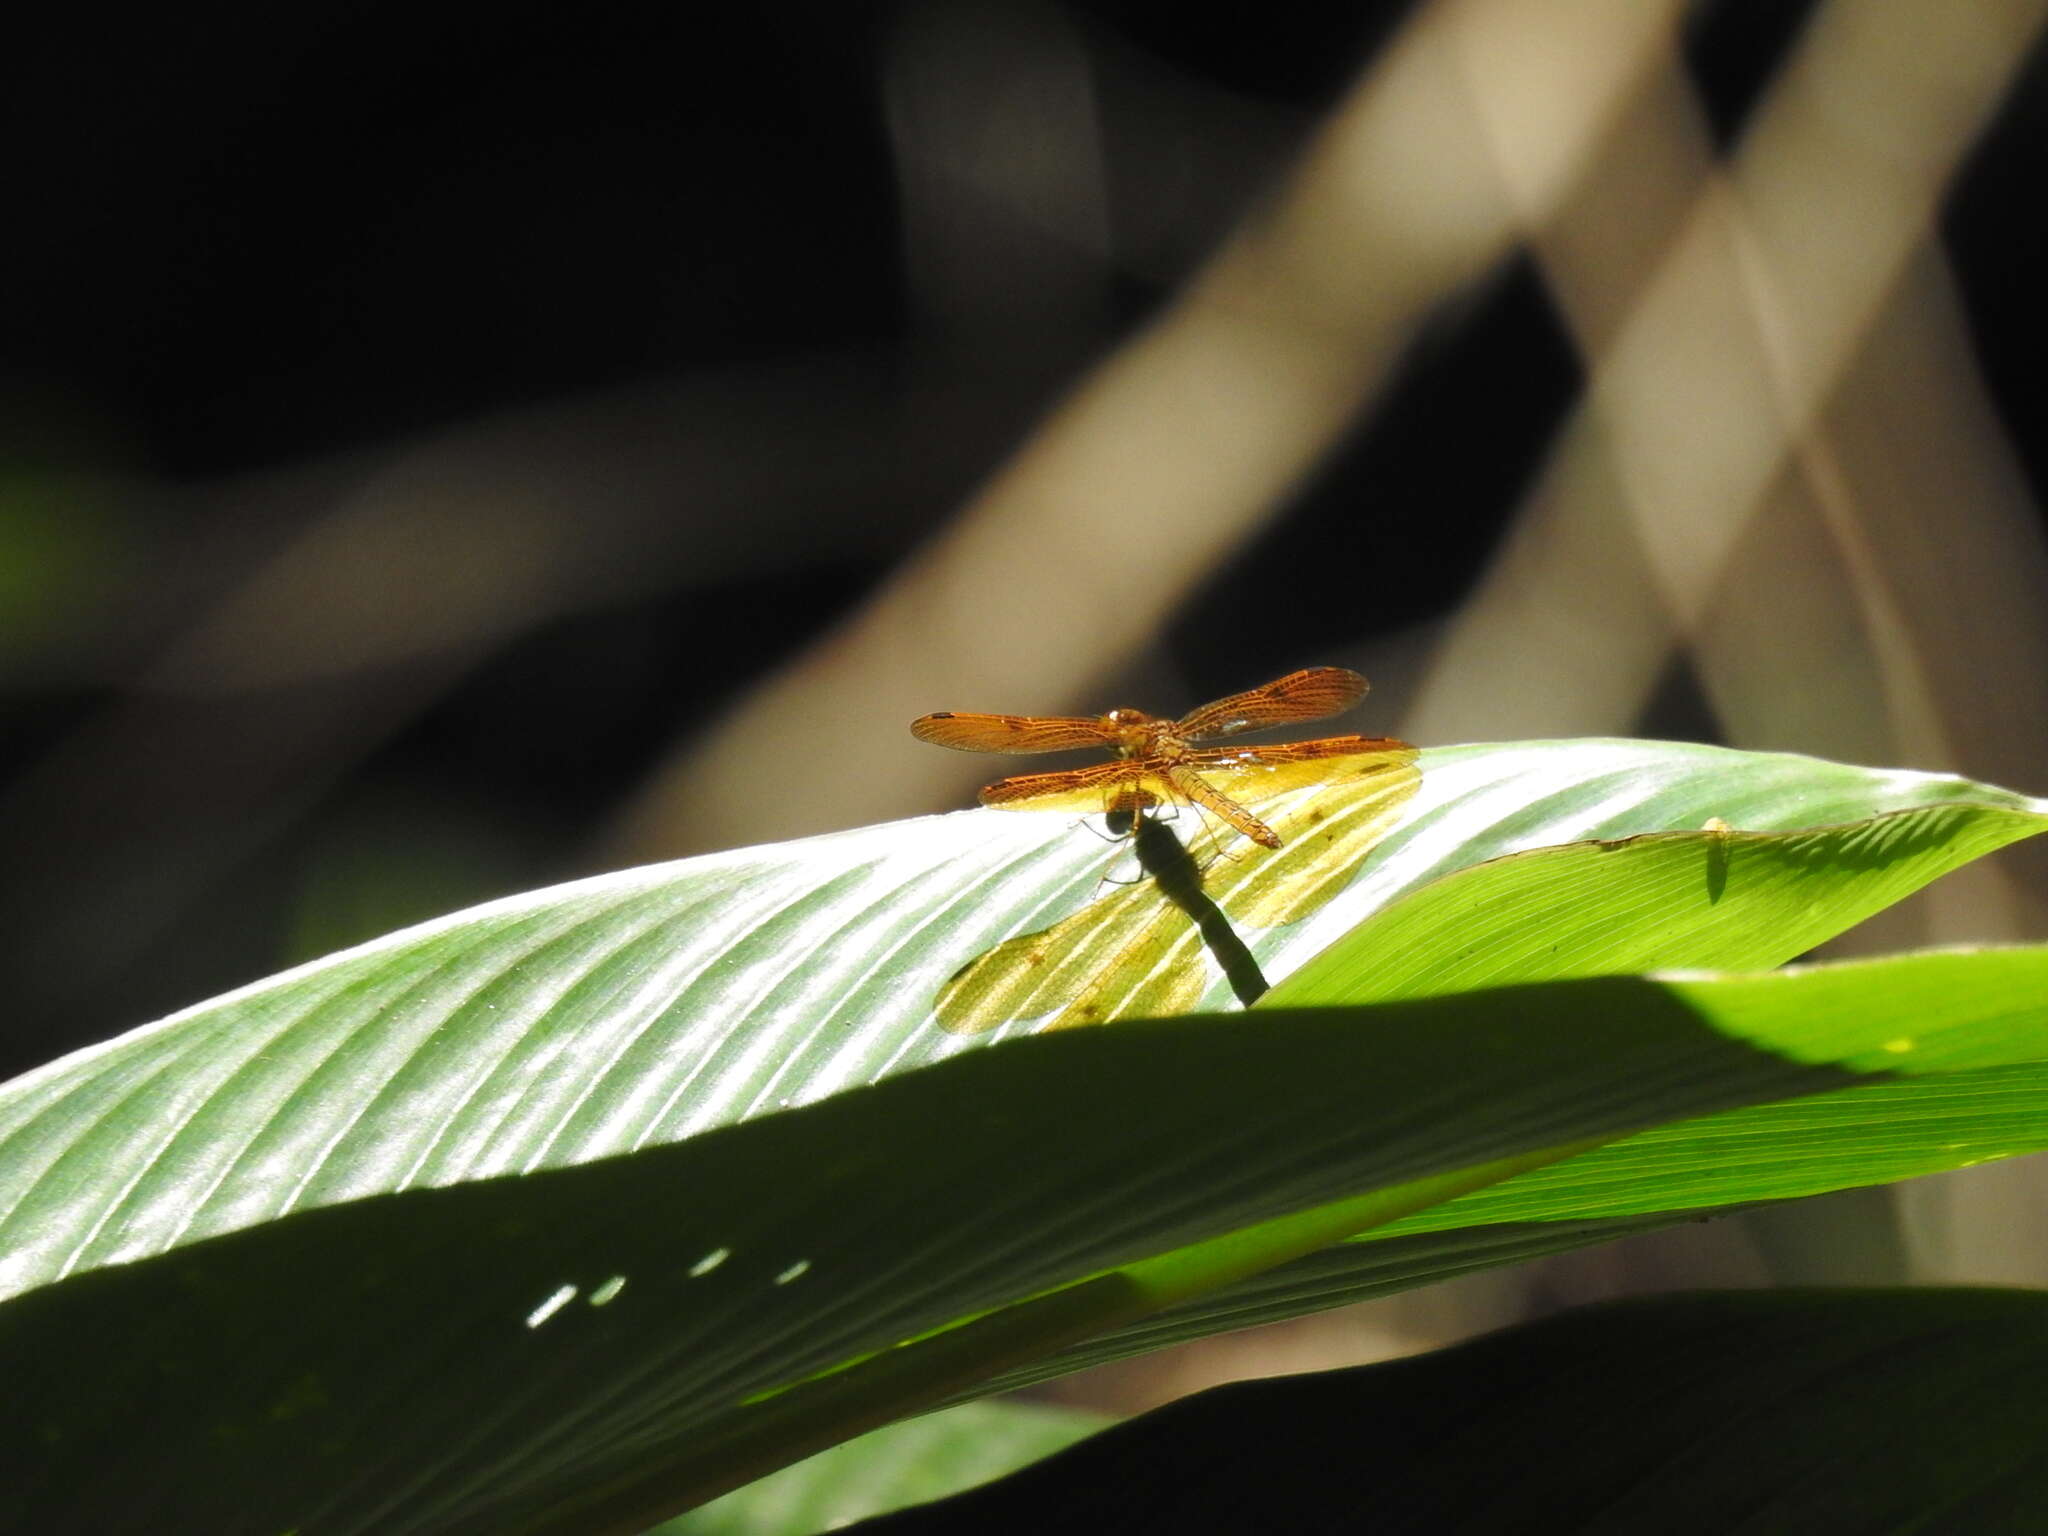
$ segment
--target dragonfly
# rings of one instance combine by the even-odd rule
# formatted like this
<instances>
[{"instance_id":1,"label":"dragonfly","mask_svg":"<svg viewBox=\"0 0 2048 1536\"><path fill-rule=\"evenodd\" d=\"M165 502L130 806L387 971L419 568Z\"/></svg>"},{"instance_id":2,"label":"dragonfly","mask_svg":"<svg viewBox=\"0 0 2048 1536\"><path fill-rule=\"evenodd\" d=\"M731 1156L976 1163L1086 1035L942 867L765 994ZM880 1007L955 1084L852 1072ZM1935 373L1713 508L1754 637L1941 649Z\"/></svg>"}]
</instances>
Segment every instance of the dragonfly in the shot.
<instances>
[{"instance_id":1,"label":"dragonfly","mask_svg":"<svg viewBox=\"0 0 2048 1536\"><path fill-rule=\"evenodd\" d=\"M1259 687L1227 696L1171 720L1125 707L1092 718L943 712L924 715L910 725L917 739L961 751L1023 754L1103 747L1117 754L1111 761L1079 768L1003 778L980 789L980 803L996 808L1122 813L1139 821L1163 807L1189 804L1206 811L1265 849L1279 849L1283 839L1245 803L1352 775L1391 754L1414 751L1400 740L1351 735L1268 745L1207 746L1203 743L1341 714L1362 700L1370 684L1359 672L1323 665L1297 670Z\"/></svg>"}]
</instances>

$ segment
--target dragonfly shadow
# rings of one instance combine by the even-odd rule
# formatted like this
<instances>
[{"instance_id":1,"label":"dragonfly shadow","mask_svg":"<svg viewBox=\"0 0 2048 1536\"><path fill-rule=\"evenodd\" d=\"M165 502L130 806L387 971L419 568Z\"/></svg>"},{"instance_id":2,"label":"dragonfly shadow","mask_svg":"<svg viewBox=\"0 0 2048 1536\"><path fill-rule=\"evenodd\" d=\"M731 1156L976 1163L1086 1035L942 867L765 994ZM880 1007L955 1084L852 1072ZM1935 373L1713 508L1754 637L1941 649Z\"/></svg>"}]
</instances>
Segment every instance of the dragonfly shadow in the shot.
<instances>
[{"instance_id":1,"label":"dragonfly shadow","mask_svg":"<svg viewBox=\"0 0 2048 1536\"><path fill-rule=\"evenodd\" d=\"M1159 817L1139 817L1132 837L1133 853L1140 867L1163 896L1191 920L1212 957L1217 961L1240 1004L1248 1007L1269 988L1257 960L1224 913L1203 888L1202 870L1190 850Z\"/></svg>"},{"instance_id":2,"label":"dragonfly shadow","mask_svg":"<svg viewBox=\"0 0 2048 1536\"><path fill-rule=\"evenodd\" d=\"M1046 1017L1050 1029L1131 1017L1166 1017L1194 1010L1212 985L1211 959L1242 1006L1264 994L1268 982L1241 929L1269 929L1299 921L1328 901L1356 875L1360 863L1395 823L1419 782L1415 750L1403 746L1321 765L1326 781L1300 784L1258 804L1283 841L1276 849L1225 828L1216 840L1216 856L1200 861L1158 814L1110 813L1111 829L1125 831L1143 878L1115 889L1050 927L1001 942L955 971L933 1002L937 1022L951 1033L977 1033L1015 1020Z\"/></svg>"}]
</instances>

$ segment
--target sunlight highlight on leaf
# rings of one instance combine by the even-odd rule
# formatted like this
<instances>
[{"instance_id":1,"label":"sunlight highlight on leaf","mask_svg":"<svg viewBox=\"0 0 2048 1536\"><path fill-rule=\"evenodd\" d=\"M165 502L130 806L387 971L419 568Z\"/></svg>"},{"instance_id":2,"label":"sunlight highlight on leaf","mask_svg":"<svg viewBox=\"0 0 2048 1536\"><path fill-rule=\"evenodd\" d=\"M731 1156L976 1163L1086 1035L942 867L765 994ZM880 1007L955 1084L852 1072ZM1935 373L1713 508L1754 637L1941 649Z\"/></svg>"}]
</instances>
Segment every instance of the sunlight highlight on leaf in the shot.
<instances>
[{"instance_id":1,"label":"sunlight highlight on leaf","mask_svg":"<svg viewBox=\"0 0 2048 1536\"><path fill-rule=\"evenodd\" d=\"M1282 847L1270 850L1226 828L1204 868L1161 822L1145 820L1133 840L1141 876L1047 929L1005 940L950 977L935 1001L936 1018L951 1033L976 1033L1010 1021L1058 1011L1047 1028L1064 1028L1122 1017L1161 1016L1189 1010L1212 983L1211 959L1246 1003L1265 989L1256 964L1231 924L1271 928L1299 921L1328 902L1355 874L1359 861L1392 829L1421 782L1414 750L1410 749L1292 765L1300 776L1258 803L1259 814L1281 838Z\"/></svg>"}]
</instances>

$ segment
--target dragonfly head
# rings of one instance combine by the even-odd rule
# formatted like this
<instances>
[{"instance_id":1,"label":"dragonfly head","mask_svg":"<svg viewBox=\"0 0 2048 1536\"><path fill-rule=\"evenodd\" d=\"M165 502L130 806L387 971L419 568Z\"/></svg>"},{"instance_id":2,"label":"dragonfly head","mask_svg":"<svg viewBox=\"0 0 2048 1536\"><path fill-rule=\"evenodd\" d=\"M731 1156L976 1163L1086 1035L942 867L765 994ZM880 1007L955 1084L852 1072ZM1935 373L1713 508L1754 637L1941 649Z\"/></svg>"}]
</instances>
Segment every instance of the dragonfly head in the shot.
<instances>
[{"instance_id":1,"label":"dragonfly head","mask_svg":"<svg viewBox=\"0 0 2048 1536\"><path fill-rule=\"evenodd\" d=\"M1150 756L1156 751L1159 734L1170 723L1143 711L1134 709L1116 709L1101 718L1115 734L1117 751L1124 757Z\"/></svg>"}]
</instances>

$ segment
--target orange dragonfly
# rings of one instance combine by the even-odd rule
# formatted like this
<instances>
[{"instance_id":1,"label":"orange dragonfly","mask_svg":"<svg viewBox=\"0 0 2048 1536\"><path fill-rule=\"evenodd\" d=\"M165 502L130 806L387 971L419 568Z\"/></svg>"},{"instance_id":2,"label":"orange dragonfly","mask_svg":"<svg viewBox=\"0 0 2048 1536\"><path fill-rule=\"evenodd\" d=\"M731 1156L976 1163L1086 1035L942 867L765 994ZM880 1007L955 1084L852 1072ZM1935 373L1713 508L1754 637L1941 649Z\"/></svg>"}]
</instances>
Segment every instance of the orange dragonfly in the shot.
<instances>
[{"instance_id":1,"label":"orange dragonfly","mask_svg":"<svg viewBox=\"0 0 2048 1536\"><path fill-rule=\"evenodd\" d=\"M1368 681L1353 670L1325 666L1294 671L1265 685L1215 701L1172 721L1128 708L1093 717L1056 717L947 712L926 714L910 725L917 739L958 750L1022 754L1104 746L1118 754L1111 762L1074 769L1004 778L980 790L981 804L998 808L1126 813L1138 818L1160 806L1190 803L1211 813L1267 850L1281 847L1281 837L1241 803L1344 776L1344 764L1366 754L1412 751L1405 742L1351 735L1284 744L1206 747L1195 743L1334 716L1354 706L1367 693Z\"/></svg>"}]
</instances>

